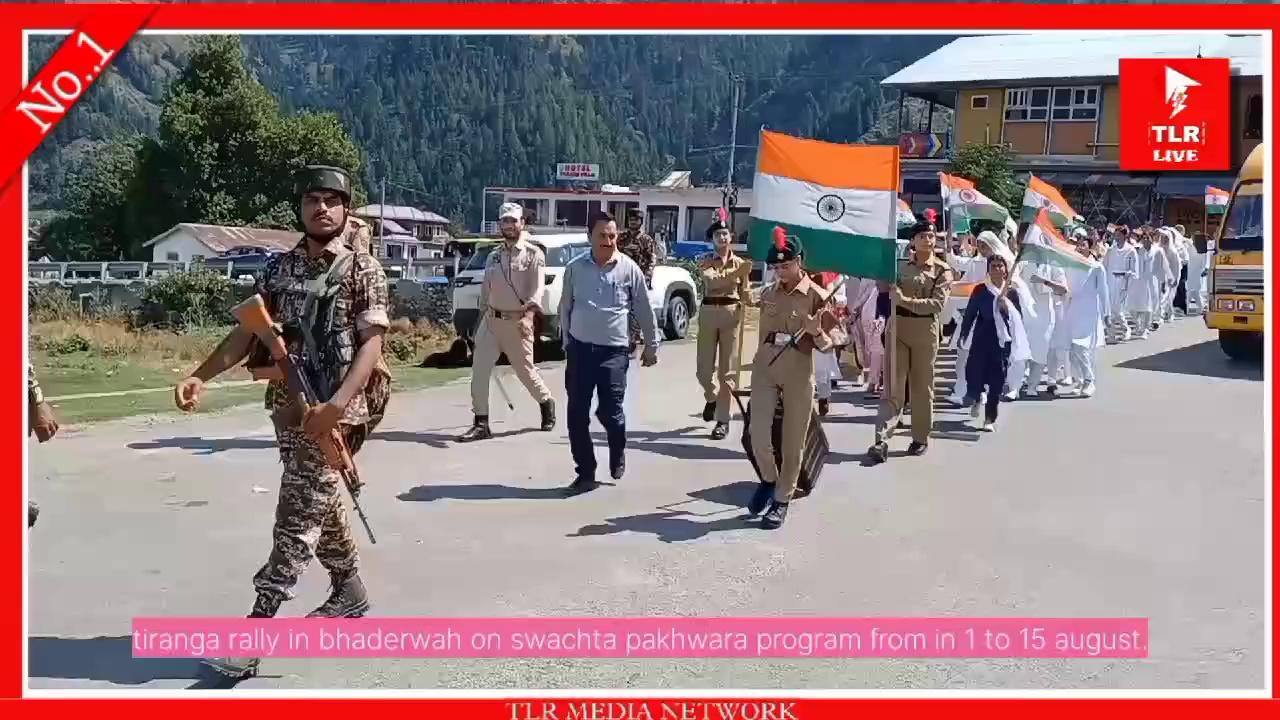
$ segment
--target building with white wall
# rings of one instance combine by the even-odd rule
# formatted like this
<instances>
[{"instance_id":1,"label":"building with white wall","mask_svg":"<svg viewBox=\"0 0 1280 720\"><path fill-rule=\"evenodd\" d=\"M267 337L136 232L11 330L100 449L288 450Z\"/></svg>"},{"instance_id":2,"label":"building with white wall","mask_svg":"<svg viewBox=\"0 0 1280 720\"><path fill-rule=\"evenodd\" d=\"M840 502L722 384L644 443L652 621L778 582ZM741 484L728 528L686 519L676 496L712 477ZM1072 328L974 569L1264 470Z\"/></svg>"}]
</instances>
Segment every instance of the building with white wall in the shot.
<instances>
[{"instance_id":1,"label":"building with white wall","mask_svg":"<svg viewBox=\"0 0 1280 720\"><path fill-rule=\"evenodd\" d=\"M249 252L286 252L292 249L300 242L302 235L298 232L256 228L222 226L190 223L181 223L143 244L152 249L152 262L187 262Z\"/></svg>"}]
</instances>

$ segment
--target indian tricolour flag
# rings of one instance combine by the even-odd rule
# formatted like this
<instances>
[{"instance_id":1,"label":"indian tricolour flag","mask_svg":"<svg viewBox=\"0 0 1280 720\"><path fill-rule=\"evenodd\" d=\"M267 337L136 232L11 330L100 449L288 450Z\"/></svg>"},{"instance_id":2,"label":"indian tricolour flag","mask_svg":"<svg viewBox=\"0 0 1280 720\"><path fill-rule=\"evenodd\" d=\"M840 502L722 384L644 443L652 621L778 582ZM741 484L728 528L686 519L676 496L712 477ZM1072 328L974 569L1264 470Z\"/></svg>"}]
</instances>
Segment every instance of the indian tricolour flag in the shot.
<instances>
[{"instance_id":1,"label":"indian tricolour flag","mask_svg":"<svg viewBox=\"0 0 1280 720\"><path fill-rule=\"evenodd\" d=\"M1224 213L1228 204L1230 193L1225 190L1210 186L1206 186L1205 195L1206 213L1215 215Z\"/></svg>"},{"instance_id":2,"label":"indian tricolour flag","mask_svg":"<svg viewBox=\"0 0 1280 720\"><path fill-rule=\"evenodd\" d=\"M1048 183L1031 174L1024 196L1021 218L1023 223L1030 223L1035 222L1041 209L1046 209L1056 228L1061 228L1073 222L1077 214L1057 189Z\"/></svg>"},{"instance_id":3,"label":"indian tricolour flag","mask_svg":"<svg viewBox=\"0 0 1280 720\"><path fill-rule=\"evenodd\" d=\"M971 180L939 172L939 178L943 205L953 216L971 220L987 220L1004 224L1009 217L1009 211L977 190L975 184Z\"/></svg>"},{"instance_id":4,"label":"indian tricolour flag","mask_svg":"<svg viewBox=\"0 0 1280 720\"><path fill-rule=\"evenodd\" d=\"M749 233L749 255L758 261L766 258L775 226L781 226L788 234L798 237L804 249L804 264L808 270L838 272L859 277L891 280L896 276L897 192L899 185L899 151L896 145L877 146L835 144L762 131L760 137Z\"/></svg>"},{"instance_id":5,"label":"indian tricolour flag","mask_svg":"<svg viewBox=\"0 0 1280 720\"><path fill-rule=\"evenodd\" d=\"M1035 218L1035 222L1028 227L1022 241L1020 259L1035 264L1046 264L1060 267L1068 271L1087 271L1098 264L1095 261L1082 255L1070 244L1066 241L1055 225L1051 215L1047 209L1041 209Z\"/></svg>"},{"instance_id":6,"label":"indian tricolour flag","mask_svg":"<svg viewBox=\"0 0 1280 720\"><path fill-rule=\"evenodd\" d=\"M905 201L899 198L897 201L897 226L900 228L914 225L916 221L915 216L910 207Z\"/></svg>"}]
</instances>

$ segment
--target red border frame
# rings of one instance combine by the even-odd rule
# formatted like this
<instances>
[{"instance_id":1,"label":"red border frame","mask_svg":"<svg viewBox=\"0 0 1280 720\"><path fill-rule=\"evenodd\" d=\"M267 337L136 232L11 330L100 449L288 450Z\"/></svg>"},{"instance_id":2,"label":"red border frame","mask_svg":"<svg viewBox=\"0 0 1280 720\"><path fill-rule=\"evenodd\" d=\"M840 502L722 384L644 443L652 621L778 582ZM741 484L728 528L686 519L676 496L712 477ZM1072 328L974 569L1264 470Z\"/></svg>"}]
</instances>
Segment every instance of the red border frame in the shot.
<instances>
[{"instance_id":1,"label":"red border frame","mask_svg":"<svg viewBox=\"0 0 1280 720\"><path fill-rule=\"evenodd\" d=\"M1095 29L1280 30L1280 5L1141 6L966 4L962 14L954 4L856 5L647 4L553 5L526 4L502 6L505 19L522 30L632 30L684 29L712 31L778 29L833 31L844 29L900 29L973 30L1006 29ZM214 29L227 30L359 29L494 30L494 5L306 4L307 13L285 4L218 4L158 5L146 28L150 30ZM1278 704L1273 700L1203 700L1190 703L1164 700L801 700L794 707L795 718L843 718L854 712L900 712L904 710L983 718L995 713L1012 715L1032 712L1046 718L1076 718L1082 713L1151 711L1173 717L1227 712L1237 717L1271 717ZM72 29L84 18L122 12L120 4L20 5L0 5L0 98L9 101L22 90L22 30ZM188 718L222 717L228 708L194 699L190 700L11 700L0 702L6 711L74 717L81 713L119 710L134 715L186 714ZM379 714L411 715L427 710L446 716L511 718L510 700L305 700L301 709L367 713L364 703L377 702ZM23 681L22 595L18 592L0 593L0 698L21 698ZM23 318L13 309L3 317L13 323L10 351L0 355L0 374L16 380L22 375ZM13 183L0 196L0 217L9 237L23 237L21 185ZM25 529L14 513L0 543L5 567L21 567ZM11 441L10 456L22 456L26 422L17 403L0 426ZM299 711L298 700L240 700L233 711L286 714ZM20 507L21 469L4 482L4 507ZM6 266L11 288L25 289L25 270L20 261ZM1273 606L1278 588L1274 566L1280 550L1273 531ZM1272 662L1272 692L1280 691L1280 666ZM1272 103L1280 96L1280 73L1272 73ZM1272 645L1280 645L1280 625L1272 614ZM1280 35L1273 34L1272 57L1280 56ZM23 306L15 289L10 296L18 309ZM533 702L553 702L563 710L566 701L537 699ZM1278 506L1273 480L1273 522ZM1273 350L1280 348L1271 322ZM1280 126L1273 110L1273 132ZM786 699L785 690L773 696Z\"/></svg>"}]
</instances>

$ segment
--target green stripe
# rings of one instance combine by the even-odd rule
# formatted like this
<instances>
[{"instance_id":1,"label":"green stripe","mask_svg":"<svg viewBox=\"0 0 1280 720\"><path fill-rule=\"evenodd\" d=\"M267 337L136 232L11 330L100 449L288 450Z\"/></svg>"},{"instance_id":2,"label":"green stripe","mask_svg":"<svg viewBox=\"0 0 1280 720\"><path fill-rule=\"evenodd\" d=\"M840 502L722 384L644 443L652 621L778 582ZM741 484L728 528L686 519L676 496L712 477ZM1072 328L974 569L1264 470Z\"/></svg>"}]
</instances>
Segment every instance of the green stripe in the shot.
<instances>
[{"instance_id":1,"label":"green stripe","mask_svg":"<svg viewBox=\"0 0 1280 720\"><path fill-rule=\"evenodd\" d=\"M1024 204L1020 217L1021 222L1031 224L1035 223L1041 208L1025 205ZM1063 215L1058 213L1048 208L1045 208L1049 216L1055 227L1062 228L1071 219Z\"/></svg>"},{"instance_id":2,"label":"green stripe","mask_svg":"<svg viewBox=\"0 0 1280 720\"><path fill-rule=\"evenodd\" d=\"M1213 215L1217 215L1224 214L1226 210L1226 205L1208 205L1206 208L1208 214Z\"/></svg>"},{"instance_id":3,"label":"green stripe","mask_svg":"<svg viewBox=\"0 0 1280 720\"><path fill-rule=\"evenodd\" d=\"M752 217L749 229L748 253L754 260L765 261L773 239L774 228L780 226L791 236L798 237L802 246L804 267L811 271L836 272L852 276L893 281L896 277L896 239L847 234L795 225L789 225Z\"/></svg>"},{"instance_id":4,"label":"green stripe","mask_svg":"<svg viewBox=\"0 0 1280 720\"><path fill-rule=\"evenodd\" d=\"M1022 250L1022 259L1026 260L1033 264L1046 264L1069 269L1086 270L1090 268L1089 264L1073 256L1039 243L1024 243Z\"/></svg>"}]
</instances>

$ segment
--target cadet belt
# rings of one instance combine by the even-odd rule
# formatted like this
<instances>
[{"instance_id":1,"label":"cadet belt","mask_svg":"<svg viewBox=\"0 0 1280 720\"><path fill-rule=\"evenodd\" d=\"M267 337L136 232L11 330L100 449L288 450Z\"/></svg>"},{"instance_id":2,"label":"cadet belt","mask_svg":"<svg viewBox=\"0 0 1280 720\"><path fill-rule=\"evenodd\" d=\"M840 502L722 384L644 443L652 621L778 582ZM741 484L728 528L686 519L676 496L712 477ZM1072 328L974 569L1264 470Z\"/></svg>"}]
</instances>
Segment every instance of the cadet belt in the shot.
<instances>
[{"instance_id":1,"label":"cadet belt","mask_svg":"<svg viewBox=\"0 0 1280 720\"><path fill-rule=\"evenodd\" d=\"M730 297L706 297L703 301L703 305L722 306L726 306L735 305L739 303L738 299Z\"/></svg>"},{"instance_id":2,"label":"cadet belt","mask_svg":"<svg viewBox=\"0 0 1280 720\"><path fill-rule=\"evenodd\" d=\"M896 315L900 317L913 318L933 318L935 314L929 313L922 314L913 312L899 306L896 310Z\"/></svg>"},{"instance_id":3,"label":"cadet belt","mask_svg":"<svg viewBox=\"0 0 1280 720\"><path fill-rule=\"evenodd\" d=\"M494 318L501 319L519 319L523 316L524 311L497 310L495 309L491 311Z\"/></svg>"}]
</instances>

